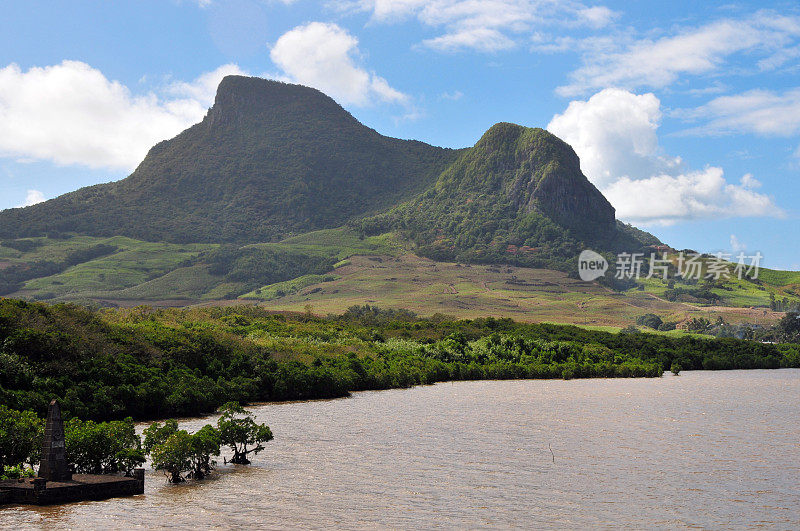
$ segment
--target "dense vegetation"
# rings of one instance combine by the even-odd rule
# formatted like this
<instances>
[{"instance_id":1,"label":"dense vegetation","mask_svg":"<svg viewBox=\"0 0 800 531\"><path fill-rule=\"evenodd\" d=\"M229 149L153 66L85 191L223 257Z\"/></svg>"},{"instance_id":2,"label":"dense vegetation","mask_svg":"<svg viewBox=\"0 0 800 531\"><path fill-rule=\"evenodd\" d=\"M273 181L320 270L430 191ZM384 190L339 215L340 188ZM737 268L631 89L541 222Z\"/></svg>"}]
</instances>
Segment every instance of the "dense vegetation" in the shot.
<instances>
[{"instance_id":1,"label":"dense vegetation","mask_svg":"<svg viewBox=\"0 0 800 531\"><path fill-rule=\"evenodd\" d=\"M221 81L215 103L203 121L173 138L155 145L133 174L122 181L88 187L32 207L0 211L0 238L44 235L54 231L73 232L96 236L122 235L149 241L188 242L271 242L287 235L340 226L351 219L385 209L413 196L432 183L458 152L453 150L435 147L419 142L385 137L358 122L333 100L314 89L256 78L230 76Z\"/></svg>"},{"instance_id":2,"label":"dense vegetation","mask_svg":"<svg viewBox=\"0 0 800 531\"><path fill-rule=\"evenodd\" d=\"M42 416L50 399L59 398L66 416L93 420L162 418L205 413L232 399L239 402L338 397L355 390L395 388L448 380L478 379L658 376L678 361L684 369L778 368L800 366L798 345L777 345L727 339L707 339L640 334L616 334L548 324L520 324L510 320L480 319L463 322L437 318L420 319L407 312L391 312L361 307L338 317L320 318L309 315L275 315L256 307L173 310L136 309L96 311L72 305L47 305L0 298L0 403L17 410L31 410Z\"/></svg>"},{"instance_id":3,"label":"dense vegetation","mask_svg":"<svg viewBox=\"0 0 800 531\"><path fill-rule=\"evenodd\" d=\"M398 229L415 243L420 254L438 260L455 260L464 262L503 263L564 270L575 269L574 259L588 246L598 251L636 250L658 241L653 236L616 222L613 207L580 171L578 158L568 145L546 131L501 122L487 131L475 146L465 151L439 178L435 185L415 199L386 213L359 221L358 225L367 235Z\"/></svg>"},{"instance_id":4,"label":"dense vegetation","mask_svg":"<svg viewBox=\"0 0 800 531\"><path fill-rule=\"evenodd\" d=\"M65 423L65 458L74 474L112 474L123 473L128 476L146 461L146 455L151 455L153 468L160 470L174 483L183 482L184 478L203 479L215 468L214 456L220 456L222 446L228 446L233 453L232 464L251 464L247 456L259 453L273 436L268 426L256 423L252 414L233 401L222 406L216 426L208 424L193 434L179 428L176 420L170 419L163 423L154 423L144 430L144 442L136 432L134 421L129 417L123 420L98 422L73 418ZM0 479L11 479L33 475L34 466L39 462L44 433L44 420L30 411L17 411L0 404Z\"/></svg>"},{"instance_id":5,"label":"dense vegetation","mask_svg":"<svg viewBox=\"0 0 800 531\"><path fill-rule=\"evenodd\" d=\"M237 294L245 293L259 287L289 280L308 274L320 275L331 269L336 261L336 257L307 251L303 252L280 248L224 246L197 257L198 262L209 264L209 272L213 275L222 276L225 281L240 284Z\"/></svg>"}]
</instances>

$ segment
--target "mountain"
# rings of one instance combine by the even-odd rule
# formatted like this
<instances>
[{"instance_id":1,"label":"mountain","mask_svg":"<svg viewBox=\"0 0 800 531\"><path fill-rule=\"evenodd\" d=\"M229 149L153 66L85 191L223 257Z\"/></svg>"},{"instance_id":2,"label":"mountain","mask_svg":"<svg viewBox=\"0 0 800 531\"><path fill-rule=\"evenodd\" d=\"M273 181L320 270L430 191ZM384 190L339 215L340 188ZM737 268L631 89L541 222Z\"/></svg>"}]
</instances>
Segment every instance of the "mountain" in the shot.
<instances>
[{"instance_id":1,"label":"mountain","mask_svg":"<svg viewBox=\"0 0 800 531\"><path fill-rule=\"evenodd\" d=\"M386 209L426 189L456 157L459 151L430 146L421 142L385 137L360 123L331 98L312 88L257 78L228 75L219 85L214 104L203 120L175 137L155 145L132 175L118 182L92 186L31 207L0 212L0 238L14 238L70 231L95 236L121 235L148 241L189 242L253 242L274 241L293 234L339 226L356 217Z\"/></svg>"},{"instance_id":2,"label":"mountain","mask_svg":"<svg viewBox=\"0 0 800 531\"><path fill-rule=\"evenodd\" d=\"M436 259L487 262L510 262L522 265L547 266L562 269L564 261L576 257L587 245L603 251L634 250L659 241L646 233L638 234L616 221L614 208L594 185L581 173L579 159L570 146L547 131L506 123L498 123L488 130L473 147L462 152L427 191L387 213L365 219L360 225L367 234L399 229L417 244L420 254Z\"/></svg>"},{"instance_id":3,"label":"mountain","mask_svg":"<svg viewBox=\"0 0 800 531\"><path fill-rule=\"evenodd\" d=\"M330 277L334 266L356 255L404 256L410 252L432 259L465 263L508 264L575 272L576 256L587 247L603 253L638 250L659 240L616 221L614 208L581 172L579 159L570 146L546 131L502 122L491 127L473 147L455 150L384 136L358 122L331 98L312 88L255 78L229 75L219 85L214 104L200 123L153 147L136 170L122 181L85 188L37 205L0 212L0 294L55 300L211 301L248 295L259 298L299 291L313 282Z\"/></svg>"}]
</instances>

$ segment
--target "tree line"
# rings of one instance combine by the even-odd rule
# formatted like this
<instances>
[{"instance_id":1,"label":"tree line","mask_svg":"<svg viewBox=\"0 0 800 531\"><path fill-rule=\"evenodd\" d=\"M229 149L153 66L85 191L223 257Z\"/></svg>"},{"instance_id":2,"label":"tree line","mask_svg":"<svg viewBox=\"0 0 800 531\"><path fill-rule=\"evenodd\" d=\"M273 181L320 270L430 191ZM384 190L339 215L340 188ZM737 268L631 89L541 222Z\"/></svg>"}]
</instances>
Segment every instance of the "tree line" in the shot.
<instances>
[{"instance_id":1,"label":"tree line","mask_svg":"<svg viewBox=\"0 0 800 531\"><path fill-rule=\"evenodd\" d=\"M95 421L119 420L129 416L139 420L208 414L227 401L250 402L343 397L353 391L395 388L453 380L527 378L656 377L677 362L684 370L800 367L798 344L771 344L727 338L673 337L642 333L621 334L588 330L573 326L517 323L509 319L456 320L443 316L422 319L407 311L384 310L373 307L356 307L340 316L316 317L310 314L279 314L257 307L194 309L157 309L147 308L95 310L75 305L34 303L0 298L0 403L18 411L30 411L43 416L51 399L59 399L65 416Z\"/></svg>"}]
</instances>

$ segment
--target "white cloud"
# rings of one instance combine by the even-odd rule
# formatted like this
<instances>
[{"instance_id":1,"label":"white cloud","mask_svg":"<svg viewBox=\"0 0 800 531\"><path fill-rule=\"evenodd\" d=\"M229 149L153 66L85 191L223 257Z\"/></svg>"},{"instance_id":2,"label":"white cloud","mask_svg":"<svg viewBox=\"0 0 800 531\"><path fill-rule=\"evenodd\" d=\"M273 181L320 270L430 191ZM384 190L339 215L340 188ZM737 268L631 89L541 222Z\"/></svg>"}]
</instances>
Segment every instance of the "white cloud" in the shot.
<instances>
[{"instance_id":1,"label":"white cloud","mask_svg":"<svg viewBox=\"0 0 800 531\"><path fill-rule=\"evenodd\" d=\"M688 94L692 96L703 96L723 93L728 91L729 87L725 84L717 80L712 84L704 87L698 88L694 88L684 91Z\"/></svg>"},{"instance_id":2,"label":"white cloud","mask_svg":"<svg viewBox=\"0 0 800 531\"><path fill-rule=\"evenodd\" d=\"M444 92L440 95L440 99L448 100L453 101L457 101L463 98L464 95L462 91L457 90L452 92Z\"/></svg>"},{"instance_id":3,"label":"white cloud","mask_svg":"<svg viewBox=\"0 0 800 531\"><path fill-rule=\"evenodd\" d=\"M739 252L746 251L747 247L744 243L740 242L737 236L731 233L730 238L730 245L731 249L734 253Z\"/></svg>"},{"instance_id":4,"label":"white cloud","mask_svg":"<svg viewBox=\"0 0 800 531\"><path fill-rule=\"evenodd\" d=\"M781 93L765 90L753 90L735 95L717 97L705 105L693 110L676 113L689 118L709 118L709 123L687 130L685 134L721 134L745 132L767 135L789 136L800 132L800 88L795 88Z\"/></svg>"},{"instance_id":5,"label":"white cloud","mask_svg":"<svg viewBox=\"0 0 800 531\"><path fill-rule=\"evenodd\" d=\"M225 64L212 71L204 73L191 82L184 82L180 81L172 83L167 89L168 93L176 97L191 101L195 101L207 106L213 103L216 93L218 85L225 76L232 75L246 75L236 64Z\"/></svg>"},{"instance_id":6,"label":"white cloud","mask_svg":"<svg viewBox=\"0 0 800 531\"><path fill-rule=\"evenodd\" d=\"M572 101L563 114L554 116L547 129L571 145L581 159L581 168L588 178L602 191L617 210L617 216L626 221L647 224L668 224L691 219L782 215L767 195L752 191L761 184L748 173L737 185L726 181L721 168L710 166L700 171L688 171L679 157L667 156L659 145L657 131L661 117L660 101L652 94L637 95L621 89L605 89L585 101Z\"/></svg>"},{"instance_id":7,"label":"white cloud","mask_svg":"<svg viewBox=\"0 0 800 531\"><path fill-rule=\"evenodd\" d=\"M743 188L751 189L760 188L762 185L762 183L756 179L749 172L740 179L740 183Z\"/></svg>"},{"instance_id":8,"label":"white cloud","mask_svg":"<svg viewBox=\"0 0 800 531\"><path fill-rule=\"evenodd\" d=\"M495 29L483 27L461 29L441 36L423 41L423 44L433 49L450 52L462 49L471 49L484 52L492 52L510 49L516 45L514 41L501 32Z\"/></svg>"},{"instance_id":9,"label":"white cloud","mask_svg":"<svg viewBox=\"0 0 800 531\"><path fill-rule=\"evenodd\" d=\"M764 57L759 64L761 70L776 68L798 55L791 51L800 36L800 17L783 16L768 12L760 12L746 18L720 20L697 28L685 29L675 35L654 39L631 40L622 35L617 38L613 49L577 45L583 53L583 65L571 74L572 83L558 88L557 92L564 96L575 96L593 89L600 89L613 86L631 89L639 87L661 88L673 84L682 74L694 75L711 73L719 70L736 53L760 54ZM737 70L729 67L728 72Z\"/></svg>"},{"instance_id":10,"label":"white cloud","mask_svg":"<svg viewBox=\"0 0 800 531\"><path fill-rule=\"evenodd\" d=\"M617 216L621 219L642 224L669 225L677 222L704 218L755 217L774 216L780 213L769 197L727 182L723 175L723 170L718 167L708 167L704 170L673 175L657 175L642 179L633 179L627 176L623 176L602 190L608 199L617 210Z\"/></svg>"},{"instance_id":11,"label":"white cloud","mask_svg":"<svg viewBox=\"0 0 800 531\"><path fill-rule=\"evenodd\" d=\"M385 79L357 65L355 59L359 55L357 38L351 35L347 31L335 24L329 23L313 22L295 28L282 35L271 49L270 56L273 62L282 69L291 80L314 87L342 102L363 106L378 101L397 103L404 103L408 101L408 96L390 86Z\"/></svg>"},{"instance_id":12,"label":"white cloud","mask_svg":"<svg viewBox=\"0 0 800 531\"><path fill-rule=\"evenodd\" d=\"M46 200L45 196L41 191L33 189L27 190L25 202L18 207L25 207L34 205L42 202Z\"/></svg>"},{"instance_id":13,"label":"white cloud","mask_svg":"<svg viewBox=\"0 0 800 531\"><path fill-rule=\"evenodd\" d=\"M516 47L519 36L531 33L536 27L550 25L562 27L586 26L595 29L608 25L618 14L603 6L589 7L577 1L558 2L551 0L333 0L328 3L343 11L354 11L369 12L373 22L392 23L414 18L426 26L443 29L445 33L422 42L425 46L442 51L475 50L483 52L493 52Z\"/></svg>"},{"instance_id":14,"label":"white cloud","mask_svg":"<svg viewBox=\"0 0 800 531\"><path fill-rule=\"evenodd\" d=\"M612 22L618 15L617 13L604 6L594 6L580 9L577 12L578 17L588 25L594 28L601 28L606 26Z\"/></svg>"},{"instance_id":15,"label":"white cloud","mask_svg":"<svg viewBox=\"0 0 800 531\"><path fill-rule=\"evenodd\" d=\"M587 101L572 101L563 114L555 116L546 128L569 143L580 157L582 170L598 187L608 186L622 176L649 176L668 171L680 165L681 159L668 157L660 153L656 131L661 118L660 101L652 94L637 95L621 89L606 89L594 95Z\"/></svg>"},{"instance_id":16,"label":"white cloud","mask_svg":"<svg viewBox=\"0 0 800 531\"><path fill-rule=\"evenodd\" d=\"M224 65L190 83L176 83L167 88L168 97L160 97L153 93L137 96L121 83L107 79L100 71L82 62L64 60L61 64L23 71L14 63L0 70L0 155L51 161L62 165L77 164L97 168L133 169L156 142L172 137L190 125L201 120L213 100L214 89L224 75L242 72L234 65Z\"/></svg>"}]
</instances>

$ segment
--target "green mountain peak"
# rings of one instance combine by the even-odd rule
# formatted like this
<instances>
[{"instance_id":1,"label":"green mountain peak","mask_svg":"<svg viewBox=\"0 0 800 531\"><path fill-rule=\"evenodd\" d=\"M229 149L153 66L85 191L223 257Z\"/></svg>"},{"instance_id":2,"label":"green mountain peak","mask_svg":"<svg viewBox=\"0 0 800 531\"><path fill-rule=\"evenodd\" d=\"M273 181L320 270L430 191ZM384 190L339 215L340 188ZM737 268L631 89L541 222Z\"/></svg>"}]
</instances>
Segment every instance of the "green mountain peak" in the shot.
<instances>
[{"instance_id":1,"label":"green mountain peak","mask_svg":"<svg viewBox=\"0 0 800 531\"><path fill-rule=\"evenodd\" d=\"M588 245L602 251L638 248L643 244L639 234L618 227L612 206L581 172L579 159L570 146L545 130L506 123L494 124L472 148L457 150L436 147L421 142L386 137L360 123L330 97L312 88L253 77L229 76L220 82L214 103L202 121L171 139L156 144L130 176L117 182L85 188L32 207L0 211L0 238L16 238L68 231L91 236L125 236L141 240L186 243L251 243L277 241L286 237L349 224L361 227L362 232L401 231L428 257L469 261L510 262L559 268Z\"/></svg>"},{"instance_id":2,"label":"green mountain peak","mask_svg":"<svg viewBox=\"0 0 800 531\"><path fill-rule=\"evenodd\" d=\"M0 237L34 236L56 231L80 233L97 236L122 235L150 241L194 242L240 241L245 242L272 241L308 231L339 226L357 217L385 210L429 187L459 152L417 142L386 137L361 124L329 97L309 87L256 78L228 75L219 85L214 105L203 120L171 139L156 144L133 173L122 181L85 188L32 207L0 211Z\"/></svg>"},{"instance_id":3,"label":"green mountain peak","mask_svg":"<svg viewBox=\"0 0 800 531\"><path fill-rule=\"evenodd\" d=\"M414 199L383 215L365 220L361 226L368 233L394 228L402 231L417 244L418 252L435 259L487 262L506 262L563 269L565 261L572 259L589 245L601 251L641 248L644 243L615 221L615 210L602 194L581 172L579 159L570 146L546 130L499 122L491 127L472 148L465 150L439 177L434 186Z\"/></svg>"}]
</instances>

